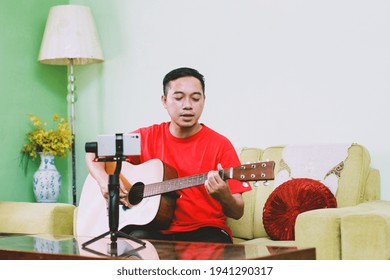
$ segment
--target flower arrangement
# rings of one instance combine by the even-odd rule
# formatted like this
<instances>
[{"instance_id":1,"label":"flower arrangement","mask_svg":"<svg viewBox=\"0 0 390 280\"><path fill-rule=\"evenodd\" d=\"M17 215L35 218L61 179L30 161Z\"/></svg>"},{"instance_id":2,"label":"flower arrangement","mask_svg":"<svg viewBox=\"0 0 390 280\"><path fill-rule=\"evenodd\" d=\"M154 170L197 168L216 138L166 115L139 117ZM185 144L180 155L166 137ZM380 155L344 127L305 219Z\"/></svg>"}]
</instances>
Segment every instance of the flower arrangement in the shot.
<instances>
[{"instance_id":1,"label":"flower arrangement","mask_svg":"<svg viewBox=\"0 0 390 280\"><path fill-rule=\"evenodd\" d=\"M45 154L52 154L59 157L64 157L67 155L67 151L72 149L73 136L70 127L69 123L63 118L59 118L58 114L54 114L52 121L53 121L53 127L57 127L55 129L51 128L47 129L47 122L42 122L40 118L36 116L30 114L29 118L33 125L34 129L28 132L27 133L27 142L23 147L21 151L23 154L34 159L38 157L38 153L42 152Z\"/></svg>"}]
</instances>

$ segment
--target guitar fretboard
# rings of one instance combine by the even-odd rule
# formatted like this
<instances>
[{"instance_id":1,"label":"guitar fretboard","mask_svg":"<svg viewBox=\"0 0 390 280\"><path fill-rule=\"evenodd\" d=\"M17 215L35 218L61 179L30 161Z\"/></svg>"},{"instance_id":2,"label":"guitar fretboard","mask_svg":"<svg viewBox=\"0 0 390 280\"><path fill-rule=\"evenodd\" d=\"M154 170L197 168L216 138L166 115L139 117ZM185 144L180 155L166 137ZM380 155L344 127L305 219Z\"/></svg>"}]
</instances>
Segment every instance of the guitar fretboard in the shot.
<instances>
[{"instance_id":1,"label":"guitar fretboard","mask_svg":"<svg viewBox=\"0 0 390 280\"><path fill-rule=\"evenodd\" d=\"M178 190L195 186L204 184L207 179L207 173L197 175L174 179L157 183L149 184L145 186L144 193L143 197L149 197L166 193ZM222 178L227 178L227 169L219 171Z\"/></svg>"}]
</instances>

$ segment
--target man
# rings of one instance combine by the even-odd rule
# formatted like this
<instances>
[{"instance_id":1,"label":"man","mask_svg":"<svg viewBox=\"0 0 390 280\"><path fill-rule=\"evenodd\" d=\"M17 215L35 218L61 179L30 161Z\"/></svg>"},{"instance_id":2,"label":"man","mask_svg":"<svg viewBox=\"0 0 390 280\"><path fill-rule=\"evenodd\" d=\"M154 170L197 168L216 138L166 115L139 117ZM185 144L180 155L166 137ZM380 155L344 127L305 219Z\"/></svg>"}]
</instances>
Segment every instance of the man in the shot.
<instances>
[{"instance_id":1,"label":"man","mask_svg":"<svg viewBox=\"0 0 390 280\"><path fill-rule=\"evenodd\" d=\"M228 139L199 122L205 103L205 88L204 77L197 70L189 68L178 68L168 73L163 80L163 93L161 100L170 117L171 121L136 130L141 134L141 156L132 159L132 163L142 163L152 159L157 158L176 169L179 177L207 173L207 179L204 185L183 189L178 191L179 196L176 201L176 206L173 220L169 228L158 232L154 231L136 230L131 226L123 230L136 237L141 238L228 243L232 243L231 231L226 224L226 217L238 219L243 215L244 203L241 193L251 190L248 186L234 180L223 181L216 169L240 166L240 162L234 148ZM98 183L104 197L108 197L107 187L108 177L104 170L104 164L93 162L94 154L87 154L87 166L90 173ZM128 192L121 186L122 198ZM124 199L120 201L125 204Z\"/></svg>"}]
</instances>

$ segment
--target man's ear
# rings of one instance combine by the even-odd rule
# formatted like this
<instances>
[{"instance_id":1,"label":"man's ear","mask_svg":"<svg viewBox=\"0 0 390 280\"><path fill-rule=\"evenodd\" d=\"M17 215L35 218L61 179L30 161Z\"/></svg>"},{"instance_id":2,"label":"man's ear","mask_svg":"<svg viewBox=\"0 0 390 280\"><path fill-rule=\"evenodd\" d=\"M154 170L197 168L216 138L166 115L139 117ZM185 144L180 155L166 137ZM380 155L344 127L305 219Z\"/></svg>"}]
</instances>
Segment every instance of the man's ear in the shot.
<instances>
[{"instance_id":1,"label":"man's ear","mask_svg":"<svg viewBox=\"0 0 390 280\"><path fill-rule=\"evenodd\" d=\"M161 101L165 109L167 108L167 104L166 103L167 99L165 95L162 95L161 97Z\"/></svg>"}]
</instances>

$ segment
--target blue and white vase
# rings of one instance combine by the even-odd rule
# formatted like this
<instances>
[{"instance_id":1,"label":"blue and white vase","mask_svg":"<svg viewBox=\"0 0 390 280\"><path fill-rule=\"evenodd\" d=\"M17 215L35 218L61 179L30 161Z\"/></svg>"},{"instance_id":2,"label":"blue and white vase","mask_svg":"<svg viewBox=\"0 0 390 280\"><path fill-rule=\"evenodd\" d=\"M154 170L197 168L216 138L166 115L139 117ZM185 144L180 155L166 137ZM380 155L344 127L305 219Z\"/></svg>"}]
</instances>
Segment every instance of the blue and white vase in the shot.
<instances>
[{"instance_id":1,"label":"blue and white vase","mask_svg":"<svg viewBox=\"0 0 390 280\"><path fill-rule=\"evenodd\" d=\"M56 167L54 161L54 155L50 154L45 154L42 152L40 152L41 161L40 165L38 169L34 174L33 178L34 192L35 197L37 202L48 203L52 203L57 202L58 198L60 194L61 182L61 176Z\"/></svg>"}]
</instances>

